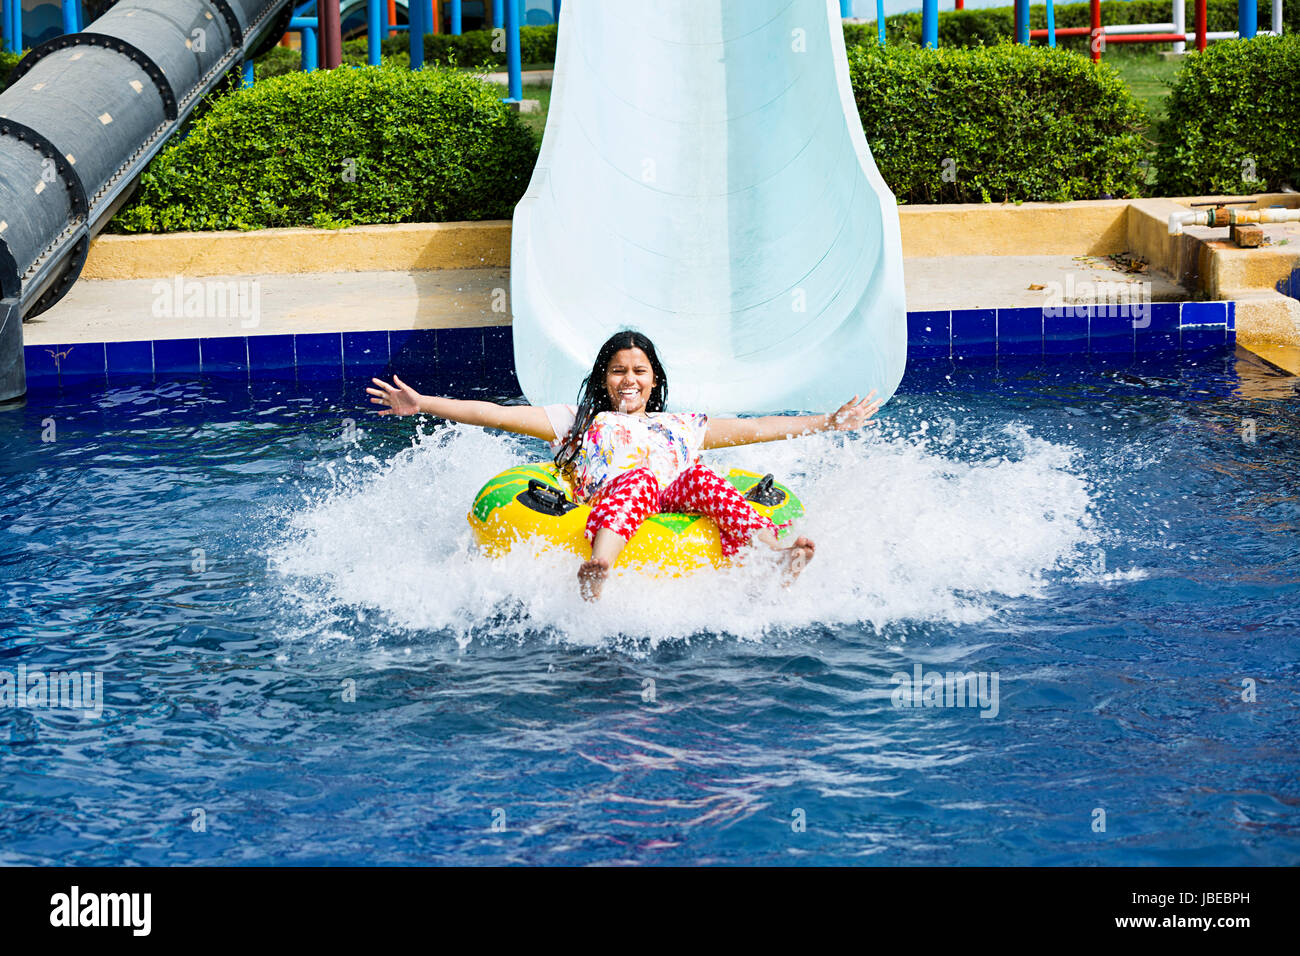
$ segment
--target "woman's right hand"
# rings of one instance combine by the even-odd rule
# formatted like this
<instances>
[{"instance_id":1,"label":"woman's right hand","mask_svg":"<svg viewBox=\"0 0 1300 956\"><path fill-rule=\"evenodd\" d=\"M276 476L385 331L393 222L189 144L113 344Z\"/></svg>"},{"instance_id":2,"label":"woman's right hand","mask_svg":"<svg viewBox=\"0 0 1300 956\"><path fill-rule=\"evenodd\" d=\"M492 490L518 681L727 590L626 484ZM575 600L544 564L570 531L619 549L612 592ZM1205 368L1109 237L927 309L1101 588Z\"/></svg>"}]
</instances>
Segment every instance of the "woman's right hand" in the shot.
<instances>
[{"instance_id":1,"label":"woman's right hand","mask_svg":"<svg viewBox=\"0 0 1300 956\"><path fill-rule=\"evenodd\" d=\"M378 412L380 416L389 415L405 416L419 413L421 395L394 374L393 379L395 387L378 378L371 379L379 388L366 388L367 393L372 396L371 403L388 406L388 410Z\"/></svg>"}]
</instances>

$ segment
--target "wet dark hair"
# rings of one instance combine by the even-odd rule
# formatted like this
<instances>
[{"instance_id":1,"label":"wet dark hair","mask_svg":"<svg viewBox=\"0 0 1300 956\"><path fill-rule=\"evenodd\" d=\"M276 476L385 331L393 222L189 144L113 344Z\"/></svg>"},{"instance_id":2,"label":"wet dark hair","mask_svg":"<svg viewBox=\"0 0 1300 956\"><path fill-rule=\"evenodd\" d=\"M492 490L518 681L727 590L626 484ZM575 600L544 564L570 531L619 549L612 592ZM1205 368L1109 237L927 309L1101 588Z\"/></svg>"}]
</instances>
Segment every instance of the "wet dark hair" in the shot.
<instances>
[{"instance_id":1,"label":"wet dark hair","mask_svg":"<svg viewBox=\"0 0 1300 956\"><path fill-rule=\"evenodd\" d=\"M583 436L598 413L614 410L605 380L609 365L616 353L625 349L638 348L647 356L653 372L655 383L646 405L647 413L664 411L668 390L667 377L653 344L646 336L634 330L626 329L615 333L601 346L590 373L579 388L579 398L575 421L556 454L555 462L562 475L570 471L581 448Z\"/></svg>"}]
</instances>

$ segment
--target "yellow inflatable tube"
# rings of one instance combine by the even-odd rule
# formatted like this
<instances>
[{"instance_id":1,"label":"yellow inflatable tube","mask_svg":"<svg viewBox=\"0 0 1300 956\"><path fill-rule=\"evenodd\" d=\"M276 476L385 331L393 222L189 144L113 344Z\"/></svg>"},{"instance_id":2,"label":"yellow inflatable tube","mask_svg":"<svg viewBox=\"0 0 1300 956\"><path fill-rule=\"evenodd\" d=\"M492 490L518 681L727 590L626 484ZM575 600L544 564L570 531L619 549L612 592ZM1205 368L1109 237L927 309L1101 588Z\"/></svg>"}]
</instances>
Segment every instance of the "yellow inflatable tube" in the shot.
<instances>
[{"instance_id":1,"label":"yellow inflatable tube","mask_svg":"<svg viewBox=\"0 0 1300 956\"><path fill-rule=\"evenodd\" d=\"M494 558L507 552L519 541L539 537L584 559L591 556L591 548L583 533L591 507L576 503L566 482L559 476L553 462L516 466L494 477L480 490L467 517L479 547ZM727 563L721 552L719 529L713 519L694 514L660 513L647 517L619 556L614 566L656 565L670 572L690 571L711 565L719 568ZM754 510L770 518L778 527L778 538L788 530L780 527L803 515L803 506L789 489L771 477L734 468L724 477L747 498Z\"/></svg>"}]
</instances>

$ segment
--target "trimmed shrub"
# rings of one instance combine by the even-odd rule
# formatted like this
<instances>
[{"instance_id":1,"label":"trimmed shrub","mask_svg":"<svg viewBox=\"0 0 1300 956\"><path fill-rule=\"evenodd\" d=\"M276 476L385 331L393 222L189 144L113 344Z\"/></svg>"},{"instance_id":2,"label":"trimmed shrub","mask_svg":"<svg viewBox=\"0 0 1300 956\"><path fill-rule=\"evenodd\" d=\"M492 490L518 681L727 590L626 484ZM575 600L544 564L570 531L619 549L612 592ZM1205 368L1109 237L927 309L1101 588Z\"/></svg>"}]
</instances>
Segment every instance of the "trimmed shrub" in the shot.
<instances>
[{"instance_id":1,"label":"trimmed shrub","mask_svg":"<svg viewBox=\"0 0 1300 956\"><path fill-rule=\"evenodd\" d=\"M301 50L277 46L256 60L255 79L259 81L301 71L302 65L302 57ZM368 65L368 52L364 40L359 46L354 42L346 43L343 48L342 66L363 67ZM382 67L390 69L409 69L409 53L405 50L391 54L384 53L382 57Z\"/></svg>"},{"instance_id":2,"label":"trimmed shrub","mask_svg":"<svg viewBox=\"0 0 1300 956\"><path fill-rule=\"evenodd\" d=\"M537 153L533 135L502 102L496 89L452 68L409 71L365 68L292 74L257 83L253 88L218 98L182 141L169 145L144 173L136 200L116 216L111 228L115 232L166 232L310 226L334 228L357 224L510 218L529 181Z\"/></svg>"},{"instance_id":3,"label":"trimmed shrub","mask_svg":"<svg viewBox=\"0 0 1300 956\"><path fill-rule=\"evenodd\" d=\"M0 92L7 87L9 75L18 62L21 58L22 54L15 54L4 51L0 51Z\"/></svg>"},{"instance_id":4,"label":"trimmed shrub","mask_svg":"<svg viewBox=\"0 0 1300 956\"><path fill-rule=\"evenodd\" d=\"M425 59L429 65L455 64L462 67L490 66L504 68L506 64L506 52L493 50L493 30L468 31L460 35L428 34L424 37ZM529 64L554 64L558 32L556 25L520 27L522 63ZM301 51L277 46L257 60L256 76L259 80L301 70ZM381 58L385 67L409 69L409 42L406 35L384 39L381 45ZM342 62L345 66L368 66L368 41L363 37L345 42L342 49Z\"/></svg>"},{"instance_id":5,"label":"trimmed shrub","mask_svg":"<svg viewBox=\"0 0 1300 956\"><path fill-rule=\"evenodd\" d=\"M424 51L426 62L439 64L451 62L462 67L493 66L505 68L506 54L503 39L496 44L501 49L493 50L494 31L490 30L467 31L461 35L441 34L425 34L424 39ZM520 26L521 61L525 64L551 64L555 62L558 27L554 24L542 26ZM409 54L409 40L405 35L386 39L382 43L383 55L387 57L403 52ZM367 40L363 39L348 42L345 47L358 49L364 63Z\"/></svg>"},{"instance_id":6,"label":"trimmed shrub","mask_svg":"<svg viewBox=\"0 0 1300 956\"><path fill-rule=\"evenodd\" d=\"M1237 194L1279 190L1283 185L1300 186L1300 35L1258 37L1252 40L1211 44L1203 54L1188 58L1176 78L1167 101L1167 116L1160 126L1160 143L1156 156L1159 190L1165 195Z\"/></svg>"},{"instance_id":7,"label":"trimmed shrub","mask_svg":"<svg viewBox=\"0 0 1300 956\"><path fill-rule=\"evenodd\" d=\"M1116 72L1069 51L1005 44L967 49L860 46L849 50L850 72L863 127L879 169L901 203L925 203L1024 201L1064 201L1140 195L1146 146L1140 134L1145 114Z\"/></svg>"}]
</instances>

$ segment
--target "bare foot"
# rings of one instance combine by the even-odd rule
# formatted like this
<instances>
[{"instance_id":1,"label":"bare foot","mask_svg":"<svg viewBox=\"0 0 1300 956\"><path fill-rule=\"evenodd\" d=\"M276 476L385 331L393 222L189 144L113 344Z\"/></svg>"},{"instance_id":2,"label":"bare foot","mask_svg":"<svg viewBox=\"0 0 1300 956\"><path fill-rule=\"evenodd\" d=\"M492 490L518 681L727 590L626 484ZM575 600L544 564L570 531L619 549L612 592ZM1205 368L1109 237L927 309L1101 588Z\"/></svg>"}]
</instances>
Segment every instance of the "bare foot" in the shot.
<instances>
[{"instance_id":1,"label":"bare foot","mask_svg":"<svg viewBox=\"0 0 1300 956\"><path fill-rule=\"evenodd\" d=\"M600 598L603 585L609 574L609 564L605 560L593 558L586 561L579 567L578 574L580 593L584 600L591 602Z\"/></svg>"},{"instance_id":2,"label":"bare foot","mask_svg":"<svg viewBox=\"0 0 1300 956\"><path fill-rule=\"evenodd\" d=\"M791 546L780 549L783 566L783 586L788 587L792 584L815 554L815 543L807 537L798 537Z\"/></svg>"}]
</instances>

